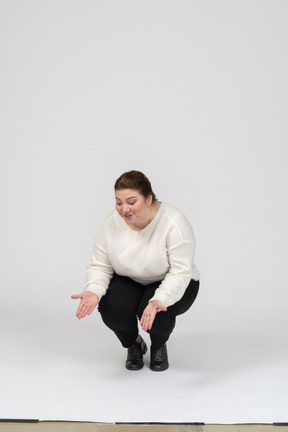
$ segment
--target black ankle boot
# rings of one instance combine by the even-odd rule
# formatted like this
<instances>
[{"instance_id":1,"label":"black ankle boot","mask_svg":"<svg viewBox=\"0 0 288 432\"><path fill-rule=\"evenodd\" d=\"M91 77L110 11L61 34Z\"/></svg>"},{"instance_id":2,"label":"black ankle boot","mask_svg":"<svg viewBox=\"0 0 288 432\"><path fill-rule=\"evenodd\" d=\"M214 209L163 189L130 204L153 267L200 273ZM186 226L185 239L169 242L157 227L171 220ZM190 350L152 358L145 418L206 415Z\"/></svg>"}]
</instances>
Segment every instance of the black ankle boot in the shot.
<instances>
[{"instance_id":1,"label":"black ankle boot","mask_svg":"<svg viewBox=\"0 0 288 432\"><path fill-rule=\"evenodd\" d=\"M169 365L168 360L167 347L165 343L163 346L156 350L153 349L153 346L151 346L151 356L150 369L153 371L163 371L167 369L168 369Z\"/></svg>"},{"instance_id":2,"label":"black ankle boot","mask_svg":"<svg viewBox=\"0 0 288 432\"><path fill-rule=\"evenodd\" d=\"M141 343L134 342L132 346L128 348L126 364L126 368L130 370L139 370L143 368L144 364L143 360L143 356L147 351L147 347L145 342L140 335L141 341Z\"/></svg>"}]
</instances>

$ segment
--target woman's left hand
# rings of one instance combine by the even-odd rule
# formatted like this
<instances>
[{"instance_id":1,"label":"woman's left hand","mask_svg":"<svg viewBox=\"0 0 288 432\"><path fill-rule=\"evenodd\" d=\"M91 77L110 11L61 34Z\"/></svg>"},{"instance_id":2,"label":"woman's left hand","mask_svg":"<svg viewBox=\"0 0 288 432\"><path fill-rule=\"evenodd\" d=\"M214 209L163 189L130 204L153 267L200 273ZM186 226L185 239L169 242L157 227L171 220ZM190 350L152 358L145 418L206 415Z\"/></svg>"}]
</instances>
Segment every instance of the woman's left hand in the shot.
<instances>
[{"instance_id":1,"label":"woman's left hand","mask_svg":"<svg viewBox=\"0 0 288 432\"><path fill-rule=\"evenodd\" d=\"M149 302L147 306L144 310L141 318L140 323L141 326L144 331L151 330L156 314L159 310L163 311L167 311L167 308L164 306L162 304L159 300L154 300L150 302Z\"/></svg>"}]
</instances>

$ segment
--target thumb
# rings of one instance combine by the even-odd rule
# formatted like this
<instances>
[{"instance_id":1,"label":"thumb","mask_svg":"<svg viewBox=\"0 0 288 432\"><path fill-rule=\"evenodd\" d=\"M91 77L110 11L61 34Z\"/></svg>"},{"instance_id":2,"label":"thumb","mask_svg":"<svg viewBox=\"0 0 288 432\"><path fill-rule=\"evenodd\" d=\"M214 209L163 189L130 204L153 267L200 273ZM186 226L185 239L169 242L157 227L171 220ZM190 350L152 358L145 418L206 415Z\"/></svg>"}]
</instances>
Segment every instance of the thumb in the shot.
<instances>
[{"instance_id":1,"label":"thumb","mask_svg":"<svg viewBox=\"0 0 288 432\"><path fill-rule=\"evenodd\" d=\"M82 294L74 294L76 295L71 295L71 298L74 299L78 299L82 298Z\"/></svg>"},{"instance_id":2,"label":"thumb","mask_svg":"<svg viewBox=\"0 0 288 432\"><path fill-rule=\"evenodd\" d=\"M167 308L163 305L161 304L159 307L159 309L163 311L167 311Z\"/></svg>"}]
</instances>

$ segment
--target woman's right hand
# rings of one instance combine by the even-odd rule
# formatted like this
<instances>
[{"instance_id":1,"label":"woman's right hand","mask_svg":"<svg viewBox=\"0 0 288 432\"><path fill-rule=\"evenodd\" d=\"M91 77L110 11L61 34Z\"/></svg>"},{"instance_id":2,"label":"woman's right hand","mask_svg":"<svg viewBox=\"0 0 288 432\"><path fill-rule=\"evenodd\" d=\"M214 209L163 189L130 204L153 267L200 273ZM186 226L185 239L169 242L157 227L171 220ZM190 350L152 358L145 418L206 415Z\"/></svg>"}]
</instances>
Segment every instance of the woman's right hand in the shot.
<instances>
[{"instance_id":1,"label":"woman's right hand","mask_svg":"<svg viewBox=\"0 0 288 432\"><path fill-rule=\"evenodd\" d=\"M74 299L81 299L79 306L76 313L76 317L80 319L85 317L86 315L90 315L93 311L99 302L99 297L95 294L89 291L85 291L80 294L72 295L71 298Z\"/></svg>"}]
</instances>

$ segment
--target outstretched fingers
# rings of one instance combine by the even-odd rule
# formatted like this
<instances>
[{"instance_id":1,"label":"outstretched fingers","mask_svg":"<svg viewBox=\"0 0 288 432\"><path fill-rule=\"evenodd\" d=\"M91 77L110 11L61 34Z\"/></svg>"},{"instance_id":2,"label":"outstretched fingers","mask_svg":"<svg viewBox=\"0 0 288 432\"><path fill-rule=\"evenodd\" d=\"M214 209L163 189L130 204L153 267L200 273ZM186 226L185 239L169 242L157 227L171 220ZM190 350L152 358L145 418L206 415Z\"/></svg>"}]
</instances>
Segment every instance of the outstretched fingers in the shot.
<instances>
[{"instance_id":1,"label":"outstretched fingers","mask_svg":"<svg viewBox=\"0 0 288 432\"><path fill-rule=\"evenodd\" d=\"M97 305L99 301L99 297L95 294L87 291L80 294L72 295L71 298L74 299L81 299L81 300L76 313L76 317L80 319L85 317L86 315L90 315L93 311Z\"/></svg>"},{"instance_id":2,"label":"outstretched fingers","mask_svg":"<svg viewBox=\"0 0 288 432\"><path fill-rule=\"evenodd\" d=\"M140 323L141 326L144 331L151 330L156 315L159 310L163 311L167 311L167 307L163 306L161 302L157 300L148 303L147 307L144 310L141 318Z\"/></svg>"},{"instance_id":3,"label":"outstretched fingers","mask_svg":"<svg viewBox=\"0 0 288 432\"><path fill-rule=\"evenodd\" d=\"M76 315L79 319L83 318L87 315L90 315L93 311L95 309L96 305L91 305L89 302L89 301L82 299L78 308Z\"/></svg>"},{"instance_id":4,"label":"outstretched fingers","mask_svg":"<svg viewBox=\"0 0 288 432\"><path fill-rule=\"evenodd\" d=\"M157 311L158 310L154 309L146 308L144 311L140 321L140 324L142 328L144 331L151 330L153 324Z\"/></svg>"}]
</instances>

